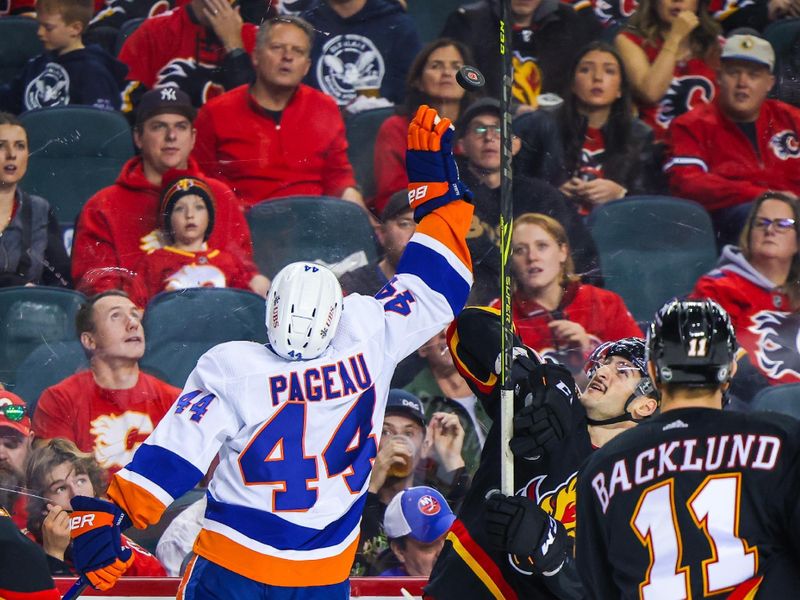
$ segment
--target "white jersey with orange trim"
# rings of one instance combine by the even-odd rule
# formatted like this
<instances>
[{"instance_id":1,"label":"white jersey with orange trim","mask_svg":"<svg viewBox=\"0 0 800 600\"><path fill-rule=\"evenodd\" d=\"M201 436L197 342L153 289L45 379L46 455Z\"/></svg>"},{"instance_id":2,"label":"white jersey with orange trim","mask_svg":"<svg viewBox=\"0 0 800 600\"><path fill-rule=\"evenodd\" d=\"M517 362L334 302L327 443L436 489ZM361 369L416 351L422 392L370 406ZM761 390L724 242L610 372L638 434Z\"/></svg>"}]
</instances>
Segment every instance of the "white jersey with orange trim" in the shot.
<instances>
[{"instance_id":1,"label":"white jersey with orange trim","mask_svg":"<svg viewBox=\"0 0 800 600\"><path fill-rule=\"evenodd\" d=\"M397 274L375 297L346 296L340 324L329 347L320 357L305 361L286 361L266 346L248 342L229 342L215 347L200 358L179 399L138 451L129 465L114 476L107 494L141 527L157 522L167 505L197 483L218 453L220 461L209 487L204 524L193 549L198 555L256 581L276 586L299 587L337 584L347 579L357 546L361 515L379 439L390 381L397 363L437 333L462 310L472 282L471 265L465 241L473 208L461 200L441 207L423 219L400 261Z\"/></svg>"}]
</instances>

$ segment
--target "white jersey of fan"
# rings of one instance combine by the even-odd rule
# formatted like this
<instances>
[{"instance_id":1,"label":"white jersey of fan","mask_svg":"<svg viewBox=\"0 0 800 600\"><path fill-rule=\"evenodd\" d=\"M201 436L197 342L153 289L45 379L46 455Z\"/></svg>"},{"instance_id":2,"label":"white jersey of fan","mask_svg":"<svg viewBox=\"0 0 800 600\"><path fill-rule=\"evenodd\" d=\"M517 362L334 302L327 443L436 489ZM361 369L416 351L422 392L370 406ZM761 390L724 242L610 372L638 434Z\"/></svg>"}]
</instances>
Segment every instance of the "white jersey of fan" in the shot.
<instances>
[{"instance_id":1,"label":"white jersey of fan","mask_svg":"<svg viewBox=\"0 0 800 600\"><path fill-rule=\"evenodd\" d=\"M179 400L137 452L132 462L114 476L108 495L128 513L138 527L155 522L170 503L197 483L219 452L220 461L208 490L208 505L202 530L195 544L195 553L258 582L292 587L334 584L347 579L358 541L359 525L372 465L379 439L389 385L397 363L441 330L464 306L472 280L470 263L453 247L452 232L437 236L438 228L416 233L408 245L396 275L375 297L346 296L340 323L330 346L317 359L287 362L265 346L248 342L231 342L217 346L203 355L188 379Z\"/></svg>"}]
</instances>

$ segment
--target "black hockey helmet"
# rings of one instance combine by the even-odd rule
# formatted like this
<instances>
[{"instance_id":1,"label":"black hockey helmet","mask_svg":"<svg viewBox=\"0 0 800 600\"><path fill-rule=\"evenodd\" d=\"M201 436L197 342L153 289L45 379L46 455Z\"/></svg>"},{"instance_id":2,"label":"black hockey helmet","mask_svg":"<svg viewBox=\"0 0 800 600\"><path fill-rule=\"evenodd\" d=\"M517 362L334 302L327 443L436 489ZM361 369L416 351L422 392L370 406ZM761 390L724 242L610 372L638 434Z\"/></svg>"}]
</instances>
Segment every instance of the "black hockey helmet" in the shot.
<instances>
[{"instance_id":1,"label":"black hockey helmet","mask_svg":"<svg viewBox=\"0 0 800 600\"><path fill-rule=\"evenodd\" d=\"M664 305L656 314L648 332L647 345L647 358L654 363L657 383L674 383L693 387L721 385L729 380L731 375L731 364L735 358L737 344L734 331L727 313L719 304L712 300L688 301L672 300Z\"/></svg>"},{"instance_id":2,"label":"black hockey helmet","mask_svg":"<svg viewBox=\"0 0 800 600\"><path fill-rule=\"evenodd\" d=\"M637 337L627 337L619 340L606 342L597 347L588 358L584 366L585 375L590 380L607 359L614 356L619 356L629 361L642 376L634 391L626 401L623 414L617 417L603 420L597 420L587 419L591 425L605 425L634 419L627 409L631 402L639 396L646 396L654 398L658 401L660 397L647 371L646 364L646 344L644 339Z\"/></svg>"}]
</instances>

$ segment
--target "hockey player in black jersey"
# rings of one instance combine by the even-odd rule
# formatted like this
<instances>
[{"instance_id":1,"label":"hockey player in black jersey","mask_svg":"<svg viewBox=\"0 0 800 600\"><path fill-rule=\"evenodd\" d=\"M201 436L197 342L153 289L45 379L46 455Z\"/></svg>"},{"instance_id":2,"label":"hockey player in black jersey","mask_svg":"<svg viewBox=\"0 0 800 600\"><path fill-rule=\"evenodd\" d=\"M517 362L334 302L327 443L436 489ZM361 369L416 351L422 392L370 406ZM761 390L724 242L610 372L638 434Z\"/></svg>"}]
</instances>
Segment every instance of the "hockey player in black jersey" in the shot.
<instances>
[{"instance_id":1,"label":"hockey player in black jersey","mask_svg":"<svg viewBox=\"0 0 800 600\"><path fill-rule=\"evenodd\" d=\"M671 301L659 310L648 334L648 370L661 394L661 414L610 442L592 456L580 473L578 487L577 565L588 598L667 600L683 598L772 599L797 598L800 588L800 502L800 423L778 415L722 411L723 399L735 370L735 338L727 313L713 301Z\"/></svg>"},{"instance_id":2,"label":"hockey player in black jersey","mask_svg":"<svg viewBox=\"0 0 800 600\"><path fill-rule=\"evenodd\" d=\"M559 365L543 363L539 356L516 339L512 375L515 386L514 436L510 444L515 455L514 476L516 495L508 498L497 492L500 486L499 388L496 369L500 334L499 314L493 309L472 307L465 309L448 329L447 340L456 365L496 423L489 431L474 480L425 589L427 599L450 600L582 598L583 594L571 554L575 527L575 496L578 468L594 449L657 410L654 389L645 375L644 341L635 337L600 346L587 363L589 382L583 395L578 394L570 372Z\"/></svg>"}]
</instances>

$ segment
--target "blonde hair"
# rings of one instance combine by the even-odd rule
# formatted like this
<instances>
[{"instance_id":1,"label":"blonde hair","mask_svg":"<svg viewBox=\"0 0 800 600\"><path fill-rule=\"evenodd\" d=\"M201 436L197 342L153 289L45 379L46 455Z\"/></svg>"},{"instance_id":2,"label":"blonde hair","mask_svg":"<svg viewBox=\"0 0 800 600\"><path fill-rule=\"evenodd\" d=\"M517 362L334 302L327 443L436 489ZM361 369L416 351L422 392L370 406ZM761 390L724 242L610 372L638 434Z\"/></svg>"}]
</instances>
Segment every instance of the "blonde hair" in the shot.
<instances>
[{"instance_id":1,"label":"blonde hair","mask_svg":"<svg viewBox=\"0 0 800 600\"><path fill-rule=\"evenodd\" d=\"M535 225L541 228L556 241L559 246L565 248L567 257L562 266L560 286L564 287L574 282L579 281L579 276L575 274L574 262L571 255L571 250L566 232L563 226L555 219L549 216L539 213L526 213L514 218L514 228L512 232L512 248L514 234L519 226L524 225Z\"/></svg>"}]
</instances>

